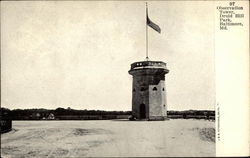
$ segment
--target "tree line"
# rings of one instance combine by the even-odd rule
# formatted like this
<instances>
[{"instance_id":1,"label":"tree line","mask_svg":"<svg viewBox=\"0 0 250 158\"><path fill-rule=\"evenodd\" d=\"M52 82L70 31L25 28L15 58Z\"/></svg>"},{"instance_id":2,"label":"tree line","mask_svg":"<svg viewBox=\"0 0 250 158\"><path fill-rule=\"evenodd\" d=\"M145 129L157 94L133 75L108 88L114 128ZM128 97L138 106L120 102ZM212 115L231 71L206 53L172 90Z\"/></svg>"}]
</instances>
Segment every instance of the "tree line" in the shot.
<instances>
[{"instance_id":1,"label":"tree line","mask_svg":"<svg viewBox=\"0 0 250 158\"><path fill-rule=\"evenodd\" d=\"M131 111L114 111L94 110L86 110L88 109L83 110L79 110L68 108L67 109L59 107L60 108L52 109L54 110L39 108L41 109L17 109L11 110L7 108L1 108L1 116L7 118L7 117L12 119L13 120L20 120L37 119L41 119L45 118L45 119L52 115L56 118L56 117L69 116L86 116L84 115L91 116L96 116L115 115L131 115Z\"/></svg>"},{"instance_id":2,"label":"tree line","mask_svg":"<svg viewBox=\"0 0 250 158\"><path fill-rule=\"evenodd\" d=\"M127 118L132 115L132 111L116 111L94 110L89 110L85 109L83 110L79 110L68 108L67 109L59 107L60 108L52 109L53 110L40 108L41 109L17 109L11 110L7 108L1 108L1 115L0 113L1 118L4 118L14 120L32 120L51 119L82 120L89 119L87 120L96 119L108 119L123 118ZM215 119L215 111L211 110L186 110L184 111L167 111L167 116L170 118L182 118L186 119L190 118L203 119Z\"/></svg>"}]
</instances>

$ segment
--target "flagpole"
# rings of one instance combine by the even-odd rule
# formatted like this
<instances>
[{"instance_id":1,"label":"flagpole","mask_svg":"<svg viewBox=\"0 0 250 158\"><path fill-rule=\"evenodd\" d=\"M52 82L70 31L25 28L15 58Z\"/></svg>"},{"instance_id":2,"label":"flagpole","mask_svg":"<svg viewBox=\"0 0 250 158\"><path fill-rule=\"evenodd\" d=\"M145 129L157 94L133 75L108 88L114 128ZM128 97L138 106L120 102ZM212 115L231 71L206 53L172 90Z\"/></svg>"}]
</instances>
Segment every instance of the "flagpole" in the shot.
<instances>
[{"instance_id":1,"label":"flagpole","mask_svg":"<svg viewBox=\"0 0 250 158\"><path fill-rule=\"evenodd\" d=\"M147 24L148 12L147 1L146 4L146 59L148 62L149 57L148 59L148 25Z\"/></svg>"}]
</instances>

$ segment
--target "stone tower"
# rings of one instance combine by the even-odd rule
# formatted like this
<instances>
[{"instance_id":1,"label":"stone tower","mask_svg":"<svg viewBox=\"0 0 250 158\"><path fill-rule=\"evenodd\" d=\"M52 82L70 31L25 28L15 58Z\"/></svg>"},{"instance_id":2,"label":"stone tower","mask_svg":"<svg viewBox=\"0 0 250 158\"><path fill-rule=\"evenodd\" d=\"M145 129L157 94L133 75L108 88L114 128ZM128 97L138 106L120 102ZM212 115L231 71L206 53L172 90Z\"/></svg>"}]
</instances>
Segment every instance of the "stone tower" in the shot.
<instances>
[{"instance_id":1,"label":"stone tower","mask_svg":"<svg viewBox=\"0 0 250 158\"><path fill-rule=\"evenodd\" d=\"M129 71L129 75L130 73L133 77L132 96L132 116L136 118L136 119L155 120L162 120L166 119L167 115L166 95L165 80L165 76L169 71L166 67L166 63L159 61L142 61L140 62L136 62L132 64L131 63L131 68Z\"/></svg>"}]
</instances>

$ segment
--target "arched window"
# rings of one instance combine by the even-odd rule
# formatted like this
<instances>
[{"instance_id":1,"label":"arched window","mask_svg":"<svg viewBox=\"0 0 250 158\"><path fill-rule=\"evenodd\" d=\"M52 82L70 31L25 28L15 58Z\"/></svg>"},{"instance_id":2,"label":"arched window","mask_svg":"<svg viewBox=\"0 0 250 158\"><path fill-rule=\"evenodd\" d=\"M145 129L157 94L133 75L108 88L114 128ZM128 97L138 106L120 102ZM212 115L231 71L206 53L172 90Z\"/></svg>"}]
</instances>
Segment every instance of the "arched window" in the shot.
<instances>
[{"instance_id":1,"label":"arched window","mask_svg":"<svg viewBox=\"0 0 250 158\"><path fill-rule=\"evenodd\" d=\"M163 91L166 89L162 88L162 92Z\"/></svg>"},{"instance_id":2,"label":"arched window","mask_svg":"<svg viewBox=\"0 0 250 158\"><path fill-rule=\"evenodd\" d=\"M154 86L153 91L157 91L157 88L155 87Z\"/></svg>"}]
</instances>

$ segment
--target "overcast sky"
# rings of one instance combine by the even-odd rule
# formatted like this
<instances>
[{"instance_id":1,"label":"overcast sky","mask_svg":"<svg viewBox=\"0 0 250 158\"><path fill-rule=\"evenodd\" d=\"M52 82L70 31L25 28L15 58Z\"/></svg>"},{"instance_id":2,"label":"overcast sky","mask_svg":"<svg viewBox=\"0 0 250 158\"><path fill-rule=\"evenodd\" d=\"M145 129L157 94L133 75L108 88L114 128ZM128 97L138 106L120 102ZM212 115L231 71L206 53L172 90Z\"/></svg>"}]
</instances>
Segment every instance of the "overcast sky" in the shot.
<instances>
[{"instance_id":1,"label":"overcast sky","mask_svg":"<svg viewBox=\"0 0 250 158\"><path fill-rule=\"evenodd\" d=\"M132 105L132 76L127 73L132 62L145 60L145 2L141 1L137 2L133 1L128 2L122 1L117 2L107 1L83 2L63 1L59 2L47 1L37 2L33 1L21 2L13 1L1 2L1 106L12 109L17 108L46 108L53 109L59 107L79 109L124 110L131 110ZM214 7L212 1L171 1L165 2L148 2L150 19L161 27L161 34L149 28L148 32L149 40L149 60L160 60L167 63L170 73L166 75L167 100L168 110L201 109L214 109L215 100L214 69L214 23Z\"/></svg>"}]
</instances>

